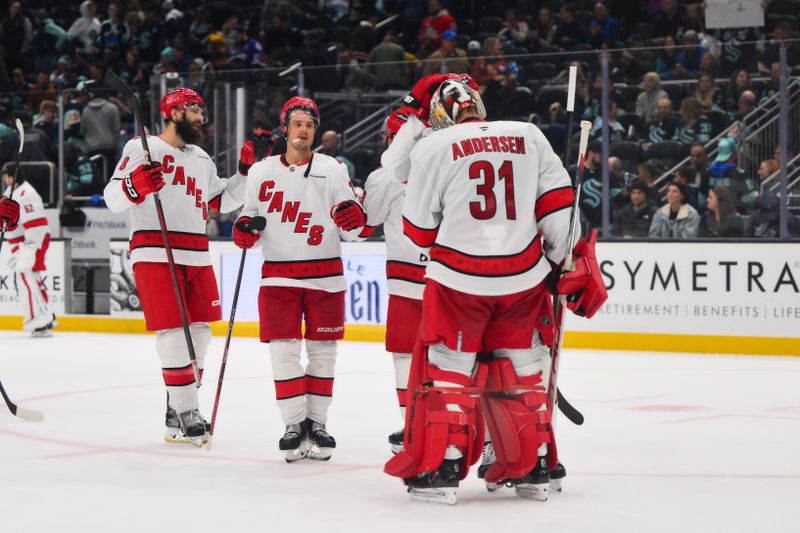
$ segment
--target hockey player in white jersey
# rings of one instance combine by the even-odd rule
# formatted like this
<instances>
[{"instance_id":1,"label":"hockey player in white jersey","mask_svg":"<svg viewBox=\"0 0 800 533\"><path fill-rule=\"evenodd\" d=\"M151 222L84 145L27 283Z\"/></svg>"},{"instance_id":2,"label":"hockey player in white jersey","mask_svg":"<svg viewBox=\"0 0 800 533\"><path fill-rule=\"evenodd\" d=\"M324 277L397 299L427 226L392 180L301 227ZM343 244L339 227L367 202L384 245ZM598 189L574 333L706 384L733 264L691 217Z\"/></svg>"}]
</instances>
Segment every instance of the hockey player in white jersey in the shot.
<instances>
[{"instance_id":1,"label":"hockey player in white jersey","mask_svg":"<svg viewBox=\"0 0 800 533\"><path fill-rule=\"evenodd\" d=\"M218 178L216 167L208 154L197 145L203 138L202 125L206 122L203 99L194 90L180 88L169 91L161 100L160 111L165 123L165 130L158 136L147 136L152 164L147 165L141 139L135 138L128 142L104 192L106 204L114 212L129 211L131 227L130 248L134 277L144 312L147 330L156 332L156 350L161 362L163 379L167 390L166 442L189 442L199 447L207 438L207 425L199 410L197 387L182 326L181 314L175 297L155 203L152 193L158 192L163 205L168 236L173 252L179 285L200 372L211 340L210 322L221 320L220 298L208 250L208 240L205 234L209 208L225 213L237 209L243 203L247 172L259 153L265 155L273 145L268 131L245 141L240 151L239 172L229 179Z\"/></svg>"},{"instance_id":2,"label":"hockey player in white jersey","mask_svg":"<svg viewBox=\"0 0 800 533\"><path fill-rule=\"evenodd\" d=\"M341 257L340 238L355 240L366 220L365 213L354 192L346 169L339 161L311 150L319 124L319 114L314 100L294 96L283 105L279 118L281 130L287 140L287 154L270 157L252 167L248 180L245 205L234 229L234 242L244 250L259 243L264 257L261 286L258 299L261 341L269 344L277 401L286 429L278 445L288 462L306 458L328 460L337 442L326 430L328 408L332 399L337 341L344 335L344 301L346 288ZM266 228L260 233L250 229L249 224L255 215L266 218ZM308 361L306 368L301 363L301 341L304 337Z\"/></svg>"},{"instance_id":3,"label":"hockey player in white jersey","mask_svg":"<svg viewBox=\"0 0 800 533\"><path fill-rule=\"evenodd\" d=\"M42 275L46 269L45 260L50 241L50 233L42 199L33 186L25 180L22 168L19 172L11 200L11 188L14 181L14 168L8 167L4 173L3 177L6 188L4 195L0 197L0 216L6 223L6 237L11 248L8 264L9 268L14 274L16 287L23 313L23 329L30 332L33 337L50 337L56 323Z\"/></svg>"},{"instance_id":4,"label":"hockey player in white jersey","mask_svg":"<svg viewBox=\"0 0 800 533\"><path fill-rule=\"evenodd\" d=\"M423 254L404 237L402 225L402 209L405 192L405 184L391 177L382 166L369 175L365 183L362 202L367 214L368 223L359 236L367 239L382 223L384 232L387 251L386 274L389 297L386 327L386 351L392 353L395 376L396 391L402 419L405 420L408 375L411 363L411 354L421 321L422 297L427 256ZM395 135L410 119L412 123L408 127L422 132L423 125L417 119L400 108L391 113L385 121L383 136L390 149ZM393 453L400 452L403 444L403 429L389 435L389 443Z\"/></svg>"},{"instance_id":5,"label":"hockey player in white jersey","mask_svg":"<svg viewBox=\"0 0 800 533\"><path fill-rule=\"evenodd\" d=\"M411 152L411 169L403 212L404 233L431 259L426 272L420 335L413 354L409 383L410 391L404 450L386 463L385 472L403 478L413 499L455 505L457 486L480 456L486 415L498 460L486 473L487 481L513 484L519 497L546 500L549 472L557 458L546 398L548 355L547 346L553 342L552 309L546 289L549 280L565 294L575 294L569 308L590 317L606 297L593 251L594 244L581 241L575 248L578 270L562 275L551 267L565 260L573 193L569 177L540 130L531 124L505 121L487 122L479 94L459 81L445 81L432 97L429 122L436 131L419 142ZM493 360L475 365L479 351L493 354Z\"/></svg>"}]
</instances>

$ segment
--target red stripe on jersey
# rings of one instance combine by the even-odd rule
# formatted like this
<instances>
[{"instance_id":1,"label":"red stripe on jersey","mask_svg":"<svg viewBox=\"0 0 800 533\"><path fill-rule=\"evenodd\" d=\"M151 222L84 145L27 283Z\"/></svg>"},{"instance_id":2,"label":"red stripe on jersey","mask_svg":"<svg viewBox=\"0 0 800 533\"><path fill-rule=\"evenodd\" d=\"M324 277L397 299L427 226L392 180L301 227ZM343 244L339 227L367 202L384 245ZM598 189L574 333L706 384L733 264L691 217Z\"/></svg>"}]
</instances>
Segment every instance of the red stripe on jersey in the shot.
<instances>
[{"instance_id":1,"label":"red stripe on jersey","mask_svg":"<svg viewBox=\"0 0 800 533\"><path fill-rule=\"evenodd\" d=\"M572 206L574 201L574 192L571 186L564 187L551 190L541 195L537 200L535 206L535 216L537 220L541 220L548 215L552 213Z\"/></svg>"},{"instance_id":2,"label":"red stripe on jersey","mask_svg":"<svg viewBox=\"0 0 800 533\"><path fill-rule=\"evenodd\" d=\"M22 237L19 237L8 239L9 244L16 244L22 242L24 242L24 236L20 236Z\"/></svg>"},{"instance_id":3,"label":"red stripe on jersey","mask_svg":"<svg viewBox=\"0 0 800 533\"><path fill-rule=\"evenodd\" d=\"M194 373L191 365L180 368L170 368L162 369L162 374L165 385L170 386L183 386L193 384L195 383Z\"/></svg>"},{"instance_id":4,"label":"red stripe on jersey","mask_svg":"<svg viewBox=\"0 0 800 533\"><path fill-rule=\"evenodd\" d=\"M42 226L47 226L48 224L47 218L43 217L35 219L23 223L23 227L26 229Z\"/></svg>"},{"instance_id":5,"label":"red stripe on jersey","mask_svg":"<svg viewBox=\"0 0 800 533\"><path fill-rule=\"evenodd\" d=\"M376 231L377 227L378 226L372 226L364 225L359 235L359 237L363 237L365 238L369 237Z\"/></svg>"},{"instance_id":6,"label":"red stripe on jersey","mask_svg":"<svg viewBox=\"0 0 800 533\"><path fill-rule=\"evenodd\" d=\"M290 398L304 395L306 391L306 381L304 376L283 380L275 380L276 398L277 400L288 399Z\"/></svg>"},{"instance_id":7,"label":"red stripe on jersey","mask_svg":"<svg viewBox=\"0 0 800 533\"><path fill-rule=\"evenodd\" d=\"M407 403L407 389L396 389L398 400L399 406L402 407L406 407Z\"/></svg>"},{"instance_id":8,"label":"red stripe on jersey","mask_svg":"<svg viewBox=\"0 0 800 533\"><path fill-rule=\"evenodd\" d=\"M222 195L222 193L220 193L220 194L208 202L208 207L217 211L218 212L220 211Z\"/></svg>"},{"instance_id":9,"label":"red stripe on jersey","mask_svg":"<svg viewBox=\"0 0 800 533\"><path fill-rule=\"evenodd\" d=\"M306 392L309 394L313 394L319 396L332 396L333 388L334 378L324 378L308 375L305 376L306 388Z\"/></svg>"},{"instance_id":10,"label":"red stripe on jersey","mask_svg":"<svg viewBox=\"0 0 800 533\"><path fill-rule=\"evenodd\" d=\"M438 228L428 229L416 226L406 218L403 216L403 228L404 234L408 237L418 246L424 248L432 246L435 241L438 234Z\"/></svg>"},{"instance_id":11,"label":"red stripe on jersey","mask_svg":"<svg viewBox=\"0 0 800 533\"><path fill-rule=\"evenodd\" d=\"M275 261L265 261L262 266L262 279L272 277L282 277L296 279L300 279L330 277L343 275L343 265L340 258L329 258L327 259L301 261L287 261L283 262Z\"/></svg>"},{"instance_id":12,"label":"red stripe on jersey","mask_svg":"<svg viewBox=\"0 0 800 533\"><path fill-rule=\"evenodd\" d=\"M388 279L397 279L419 284L424 284L425 266L393 260L388 260L386 263L386 274Z\"/></svg>"},{"instance_id":13,"label":"red stripe on jersey","mask_svg":"<svg viewBox=\"0 0 800 533\"><path fill-rule=\"evenodd\" d=\"M204 235L182 232L178 232L168 231L168 237L169 243L173 249L193 251L208 251L208 238ZM160 230L142 230L134 232L130 242L130 250L141 248L164 248L163 238Z\"/></svg>"},{"instance_id":14,"label":"red stripe on jersey","mask_svg":"<svg viewBox=\"0 0 800 533\"><path fill-rule=\"evenodd\" d=\"M456 250L439 245L435 245L431 251L431 260L439 263L452 270L469 275L484 277L501 277L518 275L528 271L535 267L538 263L542 256L542 249L539 235L537 235L525 249L515 254L500 256L476 256L463 253Z\"/></svg>"}]
</instances>

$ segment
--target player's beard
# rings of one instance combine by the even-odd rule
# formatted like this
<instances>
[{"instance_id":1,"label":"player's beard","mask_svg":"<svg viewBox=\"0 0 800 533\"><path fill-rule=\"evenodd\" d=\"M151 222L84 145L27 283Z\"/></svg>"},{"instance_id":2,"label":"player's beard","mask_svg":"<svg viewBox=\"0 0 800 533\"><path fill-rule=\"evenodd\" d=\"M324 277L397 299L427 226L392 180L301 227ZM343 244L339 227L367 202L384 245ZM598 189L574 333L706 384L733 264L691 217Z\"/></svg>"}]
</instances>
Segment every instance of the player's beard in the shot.
<instances>
[{"instance_id":1,"label":"player's beard","mask_svg":"<svg viewBox=\"0 0 800 533\"><path fill-rule=\"evenodd\" d=\"M175 123L177 133L186 144L196 144L201 143L204 137L201 125L197 126L194 124L196 124L185 119Z\"/></svg>"}]
</instances>

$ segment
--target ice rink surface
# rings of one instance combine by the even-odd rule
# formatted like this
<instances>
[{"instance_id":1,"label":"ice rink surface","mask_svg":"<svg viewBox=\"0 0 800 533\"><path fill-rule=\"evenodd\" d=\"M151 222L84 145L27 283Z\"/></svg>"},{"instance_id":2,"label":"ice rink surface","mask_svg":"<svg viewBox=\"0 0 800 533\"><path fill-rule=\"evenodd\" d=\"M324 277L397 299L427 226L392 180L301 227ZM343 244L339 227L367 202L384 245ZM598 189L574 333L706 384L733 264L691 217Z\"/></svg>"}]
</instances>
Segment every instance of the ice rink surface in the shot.
<instances>
[{"instance_id":1,"label":"ice rink surface","mask_svg":"<svg viewBox=\"0 0 800 533\"><path fill-rule=\"evenodd\" d=\"M379 343L340 343L334 397L328 428L339 444L329 463L306 461L286 465L276 446L284 429L276 409L266 347L253 339L233 338L212 451L163 443L164 395L153 336L61 333L50 339L30 339L17 332L0 332L0 378L16 403L45 412L46 420L38 424L21 421L0 406L0 532L264 532L268 531L361 532L608 532L788 532L800 529L800 357L705 356L565 350L559 382L566 397L587 416L580 428L559 417L558 429L560 455L569 472L563 492L542 503L519 499L507 487L490 495L472 471L459 490L459 504L453 508L410 502L400 481L383 474L382 467L389 454L386 436L400 427L390 358ZM224 340L213 339L200 401L203 412L209 420Z\"/></svg>"}]
</instances>

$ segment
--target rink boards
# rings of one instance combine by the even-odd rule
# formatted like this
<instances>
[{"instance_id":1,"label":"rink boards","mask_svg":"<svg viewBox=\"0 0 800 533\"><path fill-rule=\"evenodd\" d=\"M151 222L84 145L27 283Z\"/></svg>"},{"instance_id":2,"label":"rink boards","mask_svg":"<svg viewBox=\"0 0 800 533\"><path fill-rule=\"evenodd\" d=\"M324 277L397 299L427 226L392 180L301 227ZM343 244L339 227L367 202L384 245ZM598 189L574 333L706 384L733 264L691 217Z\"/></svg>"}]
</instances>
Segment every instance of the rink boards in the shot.
<instances>
[{"instance_id":1,"label":"rink boards","mask_svg":"<svg viewBox=\"0 0 800 533\"><path fill-rule=\"evenodd\" d=\"M600 242L597 251L610 299L591 321L567 314L565 346L573 348L718 353L784 354L800 355L800 245L788 243L751 242L743 243L705 242ZM346 339L383 342L386 316L385 244L381 243L343 243L343 258L348 290L346 300ZM144 332L144 324L126 262L127 242L111 241L112 317L62 316L69 283L60 282L56 298L61 330L117 332ZM252 251L247 257L233 335L254 337L258 335L256 302L260 279L261 255ZM224 318L229 316L241 252L230 242L211 242L210 251L220 287ZM20 328L19 312L4 260L0 266L0 327L7 329ZM63 243L56 241L48 253L48 280L64 280L65 250ZM214 325L214 334L225 335L227 320Z\"/></svg>"}]
</instances>

